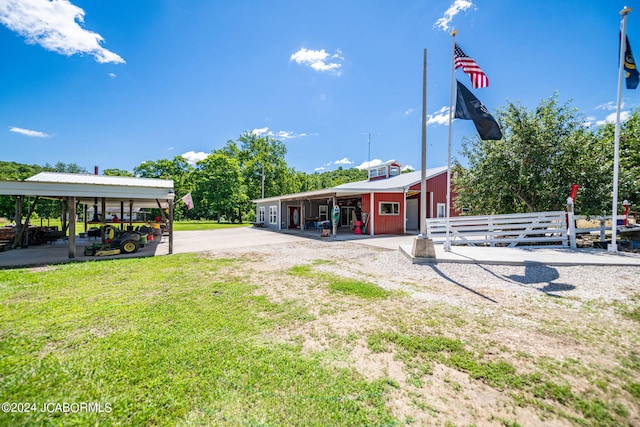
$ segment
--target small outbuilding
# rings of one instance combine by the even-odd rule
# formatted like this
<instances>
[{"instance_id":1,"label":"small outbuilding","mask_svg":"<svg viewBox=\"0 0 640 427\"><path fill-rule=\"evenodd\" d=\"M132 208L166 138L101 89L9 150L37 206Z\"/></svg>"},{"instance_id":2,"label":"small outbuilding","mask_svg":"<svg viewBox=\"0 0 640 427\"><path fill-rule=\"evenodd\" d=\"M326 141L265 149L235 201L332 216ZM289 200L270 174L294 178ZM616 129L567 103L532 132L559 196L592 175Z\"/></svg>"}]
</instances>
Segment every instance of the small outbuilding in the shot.
<instances>
[{"instance_id":1,"label":"small outbuilding","mask_svg":"<svg viewBox=\"0 0 640 427\"><path fill-rule=\"evenodd\" d=\"M67 207L68 216L69 258L76 258L76 213L81 204L84 208L85 216L89 206L94 206L93 212L99 212L98 206L101 206L100 212L107 212L107 207L120 207L120 217L127 215L130 219L135 208L156 208L168 213L165 218L168 223L169 239L169 253L173 253L173 229L174 187L172 180L98 175L48 172L43 172L21 181L0 180L0 195L16 196L16 225L20 225L24 210L24 202L33 197L32 205L28 207L29 217L39 198L58 199Z\"/></svg>"},{"instance_id":2,"label":"small outbuilding","mask_svg":"<svg viewBox=\"0 0 640 427\"><path fill-rule=\"evenodd\" d=\"M395 161L390 161L370 169L367 180L343 184L332 188L253 200L256 205L257 223L267 228L280 230L285 229L302 229L317 228L322 222L331 220L331 213L336 205L340 213L338 226L342 230L355 228L356 224L362 226L364 233L371 235L402 234L419 229L421 191L427 191L427 211L423 214L428 218L446 216L447 178L447 167L430 168L426 172L426 189L421 189L421 171L401 173L402 165ZM452 209L450 216L457 215Z\"/></svg>"}]
</instances>

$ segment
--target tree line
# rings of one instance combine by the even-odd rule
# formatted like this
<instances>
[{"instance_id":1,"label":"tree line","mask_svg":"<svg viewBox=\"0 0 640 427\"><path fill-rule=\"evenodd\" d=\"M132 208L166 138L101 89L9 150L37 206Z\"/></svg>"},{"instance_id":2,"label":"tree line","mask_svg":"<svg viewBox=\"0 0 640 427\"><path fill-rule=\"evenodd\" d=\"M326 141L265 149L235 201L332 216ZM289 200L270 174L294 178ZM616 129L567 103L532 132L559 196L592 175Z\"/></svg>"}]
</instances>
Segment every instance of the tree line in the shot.
<instances>
[{"instance_id":1,"label":"tree line","mask_svg":"<svg viewBox=\"0 0 640 427\"><path fill-rule=\"evenodd\" d=\"M529 110L519 103L510 102L496 112L495 117L503 130L503 139L498 141L483 141L478 138L464 138L461 156L468 162L463 169L459 161L452 180L457 197L455 203L458 208L468 208L472 214L497 214L564 210L571 185L575 183L580 186L575 203L575 212L584 215L599 215L611 212L613 183L614 143L615 124L593 125L569 102L560 104L556 93L552 97L542 100L535 109ZM619 156L620 160L618 197L620 204L626 199L636 211L640 200L640 112L636 109L621 126Z\"/></svg>"},{"instance_id":2,"label":"tree line","mask_svg":"<svg viewBox=\"0 0 640 427\"><path fill-rule=\"evenodd\" d=\"M467 208L471 214L492 214L563 210L572 183L580 186L575 206L576 214L597 215L611 211L613 168L614 124L592 125L570 102L558 103L558 94L554 95L530 110L516 102L509 102L494 115L502 129L503 139L496 141L482 141L477 136L463 138L462 150L453 170L452 182L456 209ZM366 179L368 172L355 168L334 170L322 173L306 173L295 170L286 163L286 146L277 139L245 132L236 140L230 140L222 148L214 150L203 160L191 165L183 156L143 162L132 170L104 169L103 175L173 179L176 196L175 219L200 219L228 221L251 221L255 219L254 199L328 188L345 183ZM619 201L628 200L634 210L638 210L640 195L640 113L636 108L622 125L620 138ZM42 171L86 173L85 169L73 163L38 166L0 161L0 179L22 180ZM36 215L45 218L59 216L59 202L44 199L37 206ZM10 217L15 214L15 197L0 196L0 215ZM178 199L191 192L195 208L190 210Z\"/></svg>"},{"instance_id":3,"label":"tree line","mask_svg":"<svg viewBox=\"0 0 640 427\"><path fill-rule=\"evenodd\" d=\"M228 141L224 147L213 151L204 159L192 165L182 156L166 159L144 161L130 171L112 168L103 170L101 174L109 176L127 176L145 178L173 179L176 197L174 219L201 219L238 222L255 220L254 199L298 192L310 191L366 179L368 172L356 168L344 169L340 167L336 170L311 174L295 170L287 165L285 158L287 151L283 142L267 136L259 136L246 131L235 141ZM59 162L54 165L47 164L43 166L19 164L14 162L0 162L0 179L22 180L44 171L75 173L87 173L87 170L75 164ZM35 217L50 218L60 216L59 201L40 199L35 210ZM15 197L0 195L0 215L11 219L15 214ZM195 208L190 210L178 199L191 192Z\"/></svg>"}]
</instances>

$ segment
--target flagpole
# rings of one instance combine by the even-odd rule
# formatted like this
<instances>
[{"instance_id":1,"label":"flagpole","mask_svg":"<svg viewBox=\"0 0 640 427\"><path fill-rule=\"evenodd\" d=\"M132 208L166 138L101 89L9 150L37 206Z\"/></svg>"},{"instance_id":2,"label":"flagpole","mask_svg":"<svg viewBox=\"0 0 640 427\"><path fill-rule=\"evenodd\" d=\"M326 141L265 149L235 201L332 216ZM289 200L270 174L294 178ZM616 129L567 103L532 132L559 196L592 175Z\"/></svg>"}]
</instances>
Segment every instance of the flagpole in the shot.
<instances>
[{"instance_id":1,"label":"flagpole","mask_svg":"<svg viewBox=\"0 0 640 427\"><path fill-rule=\"evenodd\" d=\"M426 226L427 203L426 186L426 159L427 155L426 136L426 102L427 90L426 86L427 78L427 50L425 47L423 55L423 82L422 105L422 119L421 142L421 183L420 206L421 211L420 220L420 233L425 239L427 235Z\"/></svg>"},{"instance_id":2,"label":"flagpole","mask_svg":"<svg viewBox=\"0 0 640 427\"><path fill-rule=\"evenodd\" d=\"M431 258L436 258L435 249L433 245L433 241L427 237L426 222L426 156L427 152L426 137L426 107L427 103L426 99L427 93L427 50L425 47L423 57L423 75L422 106L422 136L421 169L421 182L420 207L421 211L420 218L420 234L413 240L412 257Z\"/></svg>"},{"instance_id":3,"label":"flagpole","mask_svg":"<svg viewBox=\"0 0 640 427\"><path fill-rule=\"evenodd\" d=\"M444 250L448 252L451 248L450 239L450 226L451 192L451 157L452 135L452 125L455 108L454 103L454 78L455 66L454 62L455 58L455 37L457 34L457 30L453 29L450 34L452 38L451 72L450 76L450 102L448 130L447 179L446 212L446 239L444 245Z\"/></svg>"},{"instance_id":4,"label":"flagpole","mask_svg":"<svg viewBox=\"0 0 640 427\"><path fill-rule=\"evenodd\" d=\"M617 216L618 194L619 154L620 130L620 120L622 96L622 83L624 76L624 64L626 48L626 35L627 15L633 9L626 7L620 13L622 16L622 21L620 45L619 64L618 79L617 96L616 119L614 141L614 160L613 183L612 218L612 237L611 242L608 246L608 252L617 252Z\"/></svg>"}]
</instances>

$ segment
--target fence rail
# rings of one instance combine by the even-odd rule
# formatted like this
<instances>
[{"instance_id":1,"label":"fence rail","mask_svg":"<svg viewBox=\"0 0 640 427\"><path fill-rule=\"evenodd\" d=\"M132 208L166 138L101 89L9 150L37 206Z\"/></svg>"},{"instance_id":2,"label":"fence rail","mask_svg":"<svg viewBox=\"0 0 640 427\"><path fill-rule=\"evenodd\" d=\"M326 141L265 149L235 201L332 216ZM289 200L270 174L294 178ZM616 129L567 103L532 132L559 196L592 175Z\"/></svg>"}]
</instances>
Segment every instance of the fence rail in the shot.
<instances>
[{"instance_id":1,"label":"fence rail","mask_svg":"<svg viewBox=\"0 0 640 427\"><path fill-rule=\"evenodd\" d=\"M427 237L431 239L436 243L445 241L447 232L447 224L449 224L449 236L451 245L477 245L500 246L508 244L509 247L514 247L520 244L528 245L539 243L565 247L569 246L566 213L561 211L515 214L480 216L468 216L427 219Z\"/></svg>"}]
</instances>

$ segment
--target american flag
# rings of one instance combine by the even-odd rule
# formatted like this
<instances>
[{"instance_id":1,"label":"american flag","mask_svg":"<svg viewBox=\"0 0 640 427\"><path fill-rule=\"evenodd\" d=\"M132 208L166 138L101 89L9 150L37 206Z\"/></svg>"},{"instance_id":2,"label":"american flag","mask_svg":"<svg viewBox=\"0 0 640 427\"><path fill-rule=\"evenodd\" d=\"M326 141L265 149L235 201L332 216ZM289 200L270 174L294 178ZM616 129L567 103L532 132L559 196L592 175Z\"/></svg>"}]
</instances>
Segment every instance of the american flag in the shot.
<instances>
[{"instance_id":1,"label":"american flag","mask_svg":"<svg viewBox=\"0 0 640 427\"><path fill-rule=\"evenodd\" d=\"M462 68L465 73L469 74L472 86L474 89L487 87L489 84L488 78L475 61L475 60L467 56L457 44L455 44L454 55L454 61L455 69Z\"/></svg>"}]
</instances>

